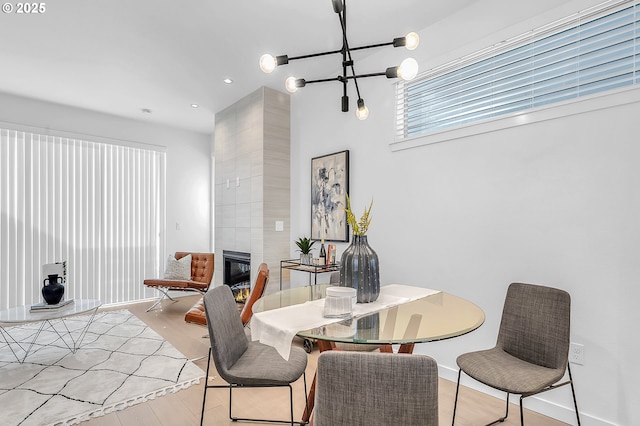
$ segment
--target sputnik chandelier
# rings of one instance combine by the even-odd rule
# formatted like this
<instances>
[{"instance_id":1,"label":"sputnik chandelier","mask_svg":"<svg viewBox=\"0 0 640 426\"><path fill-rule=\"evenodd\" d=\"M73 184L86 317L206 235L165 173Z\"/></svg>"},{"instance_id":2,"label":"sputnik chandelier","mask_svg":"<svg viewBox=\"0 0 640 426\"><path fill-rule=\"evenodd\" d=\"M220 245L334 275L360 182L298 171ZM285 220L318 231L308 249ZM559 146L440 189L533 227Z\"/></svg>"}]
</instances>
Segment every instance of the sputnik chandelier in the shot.
<instances>
[{"instance_id":1,"label":"sputnik chandelier","mask_svg":"<svg viewBox=\"0 0 640 426\"><path fill-rule=\"evenodd\" d=\"M342 54L342 74L337 77L313 80L307 80L300 78L288 77L285 82L285 87L288 92L294 93L300 88L304 87L308 84L335 81L342 83L343 87L343 94L341 100L341 105L343 113L349 111L349 99L347 93L347 85L349 80L353 80L358 98L357 103L356 117L362 120L368 118L369 112L359 92L358 79L379 76L385 76L389 78L400 78L404 80L412 80L418 72L418 64L414 58L406 58L399 66L387 68L385 72L381 72L356 75L354 64L351 53L354 51L391 45L395 47L405 47L409 50L413 50L419 45L419 37L414 31L403 37L396 38L390 42L352 48L348 43L346 29L346 11L345 0L332 0L333 10L339 17L342 34L342 48L337 50L291 57L286 55L274 56L267 54L262 55L260 59L260 69L266 73L271 73L279 66L288 64L290 61L334 54Z\"/></svg>"}]
</instances>

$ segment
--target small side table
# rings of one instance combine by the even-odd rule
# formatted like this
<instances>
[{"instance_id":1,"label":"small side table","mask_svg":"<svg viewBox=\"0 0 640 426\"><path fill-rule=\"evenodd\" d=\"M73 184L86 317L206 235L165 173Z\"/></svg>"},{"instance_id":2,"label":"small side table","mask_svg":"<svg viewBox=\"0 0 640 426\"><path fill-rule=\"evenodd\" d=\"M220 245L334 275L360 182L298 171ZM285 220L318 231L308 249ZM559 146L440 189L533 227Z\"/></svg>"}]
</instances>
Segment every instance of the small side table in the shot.
<instances>
[{"instance_id":1,"label":"small side table","mask_svg":"<svg viewBox=\"0 0 640 426\"><path fill-rule=\"evenodd\" d=\"M31 306L20 306L0 311L0 333L18 362L23 364L41 333L47 326L56 333L60 341L73 353L78 350L98 309L101 305L100 300L90 299L74 299L74 302L60 308L30 312ZM17 341L12 335L10 330L14 325L40 322L38 329L34 334L31 341ZM79 330L71 330L65 323L65 318L92 312L85 325ZM21 350L23 353L22 357L18 356Z\"/></svg>"},{"instance_id":2,"label":"small side table","mask_svg":"<svg viewBox=\"0 0 640 426\"><path fill-rule=\"evenodd\" d=\"M304 272L309 273L309 285L311 285L311 278L313 274L314 280L313 285L317 284L317 275L323 273L339 271L340 269L339 264L321 265L302 265L299 259L290 259L288 260L281 260L280 265L280 290L282 290L282 270L285 269Z\"/></svg>"}]
</instances>

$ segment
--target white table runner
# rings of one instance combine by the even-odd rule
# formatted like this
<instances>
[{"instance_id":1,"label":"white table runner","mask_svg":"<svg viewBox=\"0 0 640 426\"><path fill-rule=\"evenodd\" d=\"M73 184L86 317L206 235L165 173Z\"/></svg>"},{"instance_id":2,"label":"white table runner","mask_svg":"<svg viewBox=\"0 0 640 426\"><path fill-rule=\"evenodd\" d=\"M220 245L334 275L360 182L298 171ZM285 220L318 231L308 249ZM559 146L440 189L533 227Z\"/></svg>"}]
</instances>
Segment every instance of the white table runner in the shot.
<instances>
[{"instance_id":1,"label":"white table runner","mask_svg":"<svg viewBox=\"0 0 640 426\"><path fill-rule=\"evenodd\" d=\"M252 339L274 347L284 359L288 359L293 338L298 332L338 322L344 320L339 318L327 318L323 317L324 299L312 301L253 314L250 325ZM381 287L380 294L375 302L358 304L354 307L353 314L355 318L439 293L440 291L406 285L392 284Z\"/></svg>"}]
</instances>

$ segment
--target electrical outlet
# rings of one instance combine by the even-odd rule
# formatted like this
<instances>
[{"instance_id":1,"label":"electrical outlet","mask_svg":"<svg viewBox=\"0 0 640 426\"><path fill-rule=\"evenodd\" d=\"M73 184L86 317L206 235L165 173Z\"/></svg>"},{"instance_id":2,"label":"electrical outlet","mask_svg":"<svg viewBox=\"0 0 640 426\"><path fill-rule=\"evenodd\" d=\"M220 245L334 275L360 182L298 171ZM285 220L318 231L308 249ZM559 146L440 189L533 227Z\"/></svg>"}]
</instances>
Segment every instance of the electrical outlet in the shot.
<instances>
[{"instance_id":1,"label":"electrical outlet","mask_svg":"<svg viewBox=\"0 0 640 426\"><path fill-rule=\"evenodd\" d=\"M584 358L585 350L583 344L575 343L571 343L569 353L569 362L580 365L584 365Z\"/></svg>"}]
</instances>

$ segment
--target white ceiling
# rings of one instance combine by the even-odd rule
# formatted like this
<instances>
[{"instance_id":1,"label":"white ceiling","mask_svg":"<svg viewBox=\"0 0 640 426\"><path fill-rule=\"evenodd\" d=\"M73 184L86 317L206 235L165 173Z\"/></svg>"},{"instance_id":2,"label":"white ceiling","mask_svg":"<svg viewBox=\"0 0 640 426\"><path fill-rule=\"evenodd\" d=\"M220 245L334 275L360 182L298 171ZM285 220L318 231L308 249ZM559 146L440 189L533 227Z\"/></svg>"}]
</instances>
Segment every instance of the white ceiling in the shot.
<instances>
[{"instance_id":1,"label":"white ceiling","mask_svg":"<svg viewBox=\"0 0 640 426\"><path fill-rule=\"evenodd\" d=\"M297 55L339 49L341 45L339 22L330 0L58 0L45 3L46 11L42 14L0 13L0 91L125 117L154 122L203 133L212 133L215 113L263 85L283 90L284 74L266 75L258 69L258 59L262 53ZM412 30L420 30L471 3L475 0L347 0L347 22L350 46L387 42ZM332 61L297 61L290 64L297 76L311 79L335 76L340 60L336 58ZM235 80L231 85L223 84L223 78ZM192 102L201 105L198 109L191 108ZM144 114L141 109L150 109L152 114Z\"/></svg>"}]
</instances>

